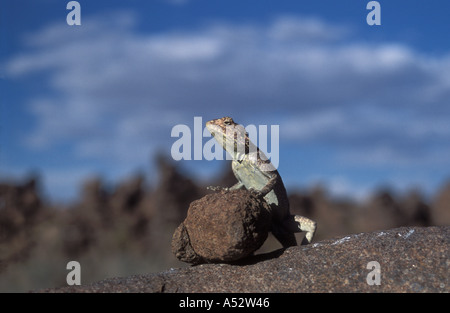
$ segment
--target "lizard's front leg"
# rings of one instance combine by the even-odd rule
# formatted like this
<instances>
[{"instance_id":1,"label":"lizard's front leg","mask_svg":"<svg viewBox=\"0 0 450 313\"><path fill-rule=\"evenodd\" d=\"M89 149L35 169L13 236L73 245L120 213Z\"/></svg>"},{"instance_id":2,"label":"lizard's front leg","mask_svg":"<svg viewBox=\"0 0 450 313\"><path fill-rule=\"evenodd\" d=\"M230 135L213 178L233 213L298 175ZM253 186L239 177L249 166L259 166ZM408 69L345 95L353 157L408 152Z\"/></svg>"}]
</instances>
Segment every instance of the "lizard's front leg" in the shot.
<instances>
[{"instance_id":1,"label":"lizard's front leg","mask_svg":"<svg viewBox=\"0 0 450 313\"><path fill-rule=\"evenodd\" d=\"M272 191L276 183L278 178L278 174L276 173L272 173L270 178L265 186L260 190L256 190L256 192L259 196L263 197L267 195L270 191Z\"/></svg>"},{"instance_id":2,"label":"lizard's front leg","mask_svg":"<svg viewBox=\"0 0 450 313\"><path fill-rule=\"evenodd\" d=\"M238 181L236 184L230 187L213 186L209 186L208 185L207 190L217 191L226 190L224 191L235 190L240 189L244 187L244 184L242 182Z\"/></svg>"},{"instance_id":3,"label":"lizard's front leg","mask_svg":"<svg viewBox=\"0 0 450 313\"><path fill-rule=\"evenodd\" d=\"M228 190L236 190L240 189L244 187L244 184L240 181L239 180L236 184L231 187L228 188Z\"/></svg>"}]
</instances>

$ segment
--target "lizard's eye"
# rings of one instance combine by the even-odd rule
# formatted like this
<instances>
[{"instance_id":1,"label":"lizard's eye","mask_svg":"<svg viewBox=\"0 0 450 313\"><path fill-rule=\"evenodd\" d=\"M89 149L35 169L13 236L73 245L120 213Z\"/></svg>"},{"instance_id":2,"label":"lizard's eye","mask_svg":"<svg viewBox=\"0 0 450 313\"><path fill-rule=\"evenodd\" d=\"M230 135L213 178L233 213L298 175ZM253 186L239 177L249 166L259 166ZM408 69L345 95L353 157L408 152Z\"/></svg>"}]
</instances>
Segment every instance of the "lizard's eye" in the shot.
<instances>
[{"instance_id":1,"label":"lizard's eye","mask_svg":"<svg viewBox=\"0 0 450 313\"><path fill-rule=\"evenodd\" d=\"M225 125L232 125L234 123L232 119L233 118L227 117L223 119L223 121Z\"/></svg>"}]
</instances>

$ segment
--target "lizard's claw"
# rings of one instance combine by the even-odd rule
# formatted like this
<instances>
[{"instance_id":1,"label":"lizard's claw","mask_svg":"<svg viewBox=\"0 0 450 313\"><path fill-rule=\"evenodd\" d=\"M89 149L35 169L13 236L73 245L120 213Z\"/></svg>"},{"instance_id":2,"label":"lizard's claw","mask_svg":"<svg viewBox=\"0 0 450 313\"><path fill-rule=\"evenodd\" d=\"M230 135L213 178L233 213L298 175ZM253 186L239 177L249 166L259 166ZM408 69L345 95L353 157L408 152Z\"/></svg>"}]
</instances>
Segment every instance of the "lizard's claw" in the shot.
<instances>
[{"instance_id":1,"label":"lizard's claw","mask_svg":"<svg viewBox=\"0 0 450 313\"><path fill-rule=\"evenodd\" d=\"M205 189L213 191L220 191L224 190L227 191L228 189L227 187L215 186L209 186Z\"/></svg>"},{"instance_id":2,"label":"lizard's claw","mask_svg":"<svg viewBox=\"0 0 450 313\"><path fill-rule=\"evenodd\" d=\"M258 198L261 198L263 196L262 192L253 188L249 188L249 191L253 194Z\"/></svg>"}]
</instances>

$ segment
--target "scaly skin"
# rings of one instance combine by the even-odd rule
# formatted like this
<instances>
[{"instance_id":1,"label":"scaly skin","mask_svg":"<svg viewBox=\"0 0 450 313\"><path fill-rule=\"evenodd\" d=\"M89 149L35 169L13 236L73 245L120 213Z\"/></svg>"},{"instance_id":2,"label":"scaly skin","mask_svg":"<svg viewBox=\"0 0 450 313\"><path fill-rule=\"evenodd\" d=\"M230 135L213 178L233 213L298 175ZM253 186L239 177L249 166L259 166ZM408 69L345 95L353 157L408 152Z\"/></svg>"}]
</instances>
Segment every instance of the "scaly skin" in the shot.
<instances>
[{"instance_id":1,"label":"scaly skin","mask_svg":"<svg viewBox=\"0 0 450 313\"><path fill-rule=\"evenodd\" d=\"M235 185L229 188L211 187L208 188L214 190L221 189L232 190L244 187L260 196L264 197L265 201L271 206L272 222L271 231L281 244L286 247L297 245L294 233L297 232L306 231L306 236L301 244L307 244L311 242L316 228L316 223L304 217L290 214L288 197L281 177L275 168L260 149L251 142L243 126L236 123L229 117L219 118L206 123L206 127L227 152L233 157L232 166L232 170L238 181Z\"/></svg>"}]
</instances>

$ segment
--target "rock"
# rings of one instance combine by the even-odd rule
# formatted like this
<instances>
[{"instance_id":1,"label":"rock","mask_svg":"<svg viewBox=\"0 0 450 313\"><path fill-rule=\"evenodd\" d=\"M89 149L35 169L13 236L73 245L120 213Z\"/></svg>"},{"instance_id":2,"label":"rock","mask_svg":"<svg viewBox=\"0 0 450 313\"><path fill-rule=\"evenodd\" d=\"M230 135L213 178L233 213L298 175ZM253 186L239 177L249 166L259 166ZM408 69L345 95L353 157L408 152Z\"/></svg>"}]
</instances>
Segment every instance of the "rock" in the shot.
<instances>
[{"instance_id":1,"label":"rock","mask_svg":"<svg viewBox=\"0 0 450 313\"><path fill-rule=\"evenodd\" d=\"M305 246L291 247L285 250L278 250L269 254L253 256L240 264L204 264L187 268L173 269L160 273L108 279L89 285L44 290L40 292L450 292L449 277L450 260L449 256L450 234L450 225L440 227L405 227L369 233L356 234L324 241ZM367 276L371 277L372 268L366 269L370 261L377 261L380 266L380 285L371 285L367 284Z\"/></svg>"},{"instance_id":2,"label":"rock","mask_svg":"<svg viewBox=\"0 0 450 313\"><path fill-rule=\"evenodd\" d=\"M176 257L182 261L195 264L209 262L230 262L245 258L261 247L267 237L270 226L270 218L269 207L263 199L258 198L247 190L236 190L232 191L224 191L208 195L191 203L185 220L175 231L172 242L172 250Z\"/></svg>"},{"instance_id":3,"label":"rock","mask_svg":"<svg viewBox=\"0 0 450 313\"><path fill-rule=\"evenodd\" d=\"M450 225L450 182L448 182L438 193L435 198L433 203L432 208L431 216L433 225L439 225L437 226L446 225Z\"/></svg>"},{"instance_id":4,"label":"rock","mask_svg":"<svg viewBox=\"0 0 450 313\"><path fill-rule=\"evenodd\" d=\"M174 233L172 241L172 251L177 258L182 261L193 264L199 264L205 262L203 258L195 252L191 245L189 237L184 223L181 223Z\"/></svg>"}]
</instances>

